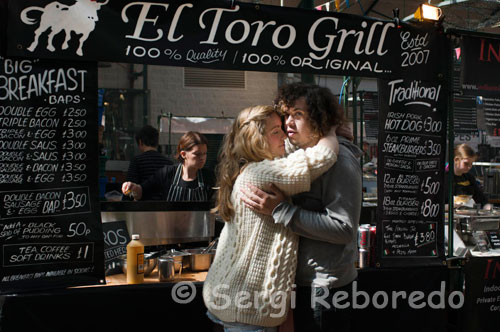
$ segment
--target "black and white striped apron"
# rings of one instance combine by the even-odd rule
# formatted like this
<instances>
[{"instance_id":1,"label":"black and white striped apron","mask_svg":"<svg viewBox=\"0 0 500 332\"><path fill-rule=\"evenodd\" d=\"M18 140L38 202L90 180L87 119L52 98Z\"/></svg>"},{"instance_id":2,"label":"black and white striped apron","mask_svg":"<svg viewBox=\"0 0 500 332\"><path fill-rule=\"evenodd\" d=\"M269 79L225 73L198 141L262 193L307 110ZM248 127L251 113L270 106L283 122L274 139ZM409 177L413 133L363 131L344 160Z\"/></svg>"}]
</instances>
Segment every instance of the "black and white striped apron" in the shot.
<instances>
[{"instance_id":1,"label":"black and white striped apron","mask_svg":"<svg viewBox=\"0 0 500 332\"><path fill-rule=\"evenodd\" d=\"M179 164L177 168L171 185L166 199L168 201L176 202L183 201L208 201L207 193L205 189L205 185L203 177L201 170L198 170L197 175L198 187L194 189L179 186L179 183L182 177L182 169L183 165Z\"/></svg>"}]
</instances>

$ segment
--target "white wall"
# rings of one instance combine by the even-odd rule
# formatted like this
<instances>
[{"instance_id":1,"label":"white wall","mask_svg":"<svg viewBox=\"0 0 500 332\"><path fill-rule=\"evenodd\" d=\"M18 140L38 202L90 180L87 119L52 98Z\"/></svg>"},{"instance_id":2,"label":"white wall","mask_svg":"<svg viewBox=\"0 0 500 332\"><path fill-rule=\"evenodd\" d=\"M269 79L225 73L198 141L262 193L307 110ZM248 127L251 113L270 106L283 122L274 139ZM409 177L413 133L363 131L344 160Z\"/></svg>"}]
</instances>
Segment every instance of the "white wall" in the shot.
<instances>
[{"instance_id":1,"label":"white wall","mask_svg":"<svg viewBox=\"0 0 500 332\"><path fill-rule=\"evenodd\" d=\"M151 124L156 126L157 115L169 112L176 116L202 116L215 117L224 116L233 117L245 107L258 104L271 104L277 91L277 73L255 72L246 72L246 89L208 88L198 88L184 87L183 76L183 67L155 66L149 65L148 70L148 88L150 92L150 118ZM100 67L98 86L102 88L116 88L123 89L130 88L129 72L130 68L129 64L112 63L110 67ZM142 76L134 82L134 89L143 89ZM142 65L134 65L135 72L142 72Z\"/></svg>"},{"instance_id":2,"label":"white wall","mask_svg":"<svg viewBox=\"0 0 500 332\"><path fill-rule=\"evenodd\" d=\"M202 116L217 117L224 116L233 117L244 108L252 105L261 104L270 104L277 90L277 73L251 72L246 72L246 89L216 88L200 88L184 87L182 67L154 66L149 66L149 88L151 91L151 110L154 119L162 112L164 113L169 112L176 116Z\"/></svg>"}]
</instances>

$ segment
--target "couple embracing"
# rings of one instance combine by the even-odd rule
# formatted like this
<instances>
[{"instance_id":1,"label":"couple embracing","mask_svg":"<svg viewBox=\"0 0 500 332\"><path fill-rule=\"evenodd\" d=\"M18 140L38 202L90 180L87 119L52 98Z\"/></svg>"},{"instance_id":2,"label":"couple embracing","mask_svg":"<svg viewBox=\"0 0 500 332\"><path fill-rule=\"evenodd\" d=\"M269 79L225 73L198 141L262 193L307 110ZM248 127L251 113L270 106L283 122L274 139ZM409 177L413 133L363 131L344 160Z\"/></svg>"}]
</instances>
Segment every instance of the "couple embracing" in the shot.
<instances>
[{"instance_id":1,"label":"couple embracing","mask_svg":"<svg viewBox=\"0 0 500 332\"><path fill-rule=\"evenodd\" d=\"M294 307L293 316L296 331L343 331L349 329L351 320L349 310L339 310L333 306L326 306L314 300L316 296L330 303L336 291L350 291L351 284L357 277L354 261L357 254L356 237L361 206L361 171L358 159L362 152L345 137L353 137L344 125L343 113L332 93L326 88L294 82L280 88L274 106L255 106L241 111L223 143L217 175L219 189L216 209L226 222L220 236L217 253L204 284L203 295L209 318L224 326L225 331L276 331L290 316L290 305Z\"/></svg>"}]
</instances>

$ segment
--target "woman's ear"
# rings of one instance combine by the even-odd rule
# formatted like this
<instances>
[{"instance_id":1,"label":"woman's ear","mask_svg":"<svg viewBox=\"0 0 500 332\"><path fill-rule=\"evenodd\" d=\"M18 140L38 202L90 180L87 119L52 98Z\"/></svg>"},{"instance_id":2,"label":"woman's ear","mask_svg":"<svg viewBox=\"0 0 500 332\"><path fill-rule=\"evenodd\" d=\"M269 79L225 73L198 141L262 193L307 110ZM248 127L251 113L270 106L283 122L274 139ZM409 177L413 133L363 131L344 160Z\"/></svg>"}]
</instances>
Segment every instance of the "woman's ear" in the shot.
<instances>
[{"instance_id":1,"label":"woman's ear","mask_svg":"<svg viewBox=\"0 0 500 332\"><path fill-rule=\"evenodd\" d=\"M183 150L179 152L181 153L179 154L182 159L185 160L186 156L186 151Z\"/></svg>"}]
</instances>

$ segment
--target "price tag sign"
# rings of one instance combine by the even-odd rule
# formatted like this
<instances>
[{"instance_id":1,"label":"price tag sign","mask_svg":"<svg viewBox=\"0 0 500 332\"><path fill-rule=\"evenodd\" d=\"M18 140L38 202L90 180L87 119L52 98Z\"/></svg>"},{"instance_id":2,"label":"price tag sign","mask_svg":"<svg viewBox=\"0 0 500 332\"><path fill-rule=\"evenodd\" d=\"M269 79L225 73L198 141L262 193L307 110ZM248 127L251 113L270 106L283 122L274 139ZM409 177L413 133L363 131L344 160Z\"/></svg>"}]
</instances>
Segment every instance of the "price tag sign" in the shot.
<instances>
[{"instance_id":1,"label":"price tag sign","mask_svg":"<svg viewBox=\"0 0 500 332\"><path fill-rule=\"evenodd\" d=\"M125 220L109 222L103 223L104 241L105 245L104 249L105 261L106 275L109 275L122 273L122 268L121 263L118 257L122 255L126 255L126 246L130 241L130 237Z\"/></svg>"},{"instance_id":2,"label":"price tag sign","mask_svg":"<svg viewBox=\"0 0 500 332\"><path fill-rule=\"evenodd\" d=\"M377 258L381 266L428 265L431 261L440 265L444 255L444 225L443 221L444 209L444 160L446 145L446 93L442 82L430 82L400 79L389 81L381 81L379 86L381 107L379 129L378 202L378 215L377 240L378 246Z\"/></svg>"},{"instance_id":3,"label":"price tag sign","mask_svg":"<svg viewBox=\"0 0 500 332\"><path fill-rule=\"evenodd\" d=\"M104 278L103 236L97 197L98 150L97 135L97 71L95 63L88 63L2 58L0 64L0 262L0 292L5 293L32 289L100 283Z\"/></svg>"},{"instance_id":4,"label":"price tag sign","mask_svg":"<svg viewBox=\"0 0 500 332\"><path fill-rule=\"evenodd\" d=\"M500 249L500 231L488 231L486 232L488 239L489 243L491 247L491 248L495 250Z\"/></svg>"}]
</instances>

